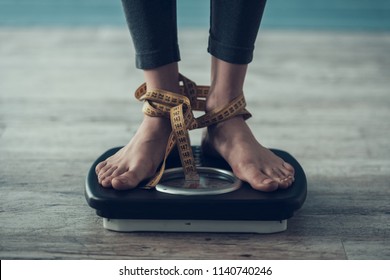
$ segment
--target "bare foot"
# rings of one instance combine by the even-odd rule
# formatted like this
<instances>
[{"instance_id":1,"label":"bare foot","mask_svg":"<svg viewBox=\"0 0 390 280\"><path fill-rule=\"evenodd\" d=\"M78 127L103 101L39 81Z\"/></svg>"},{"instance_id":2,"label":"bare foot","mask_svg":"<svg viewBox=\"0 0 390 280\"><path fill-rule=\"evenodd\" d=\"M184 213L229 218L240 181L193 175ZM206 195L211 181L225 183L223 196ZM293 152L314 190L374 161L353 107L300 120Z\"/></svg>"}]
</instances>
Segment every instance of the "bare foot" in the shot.
<instances>
[{"instance_id":1,"label":"bare foot","mask_svg":"<svg viewBox=\"0 0 390 280\"><path fill-rule=\"evenodd\" d=\"M228 162L232 169L234 174L240 179L249 183L254 189L267 192L273 191L280 188L284 189L290 187L294 180L294 168L289 164L266 148L261 145L255 138L250 129L242 117L238 116L221 123L208 127L207 132L204 136L202 146L206 152L211 152L215 151L223 157Z\"/></svg>"},{"instance_id":2,"label":"bare foot","mask_svg":"<svg viewBox=\"0 0 390 280\"><path fill-rule=\"evenodd\" d=\"M112 187L115 189L122 190L134 188L142 181L153 176L163 159L167 142L171 129L169 120L162 118L145 116L143 121L136 133L129 143L115 154L97 165L96 172L100 184L104 187Z\"/></svg>"}]
</instances>

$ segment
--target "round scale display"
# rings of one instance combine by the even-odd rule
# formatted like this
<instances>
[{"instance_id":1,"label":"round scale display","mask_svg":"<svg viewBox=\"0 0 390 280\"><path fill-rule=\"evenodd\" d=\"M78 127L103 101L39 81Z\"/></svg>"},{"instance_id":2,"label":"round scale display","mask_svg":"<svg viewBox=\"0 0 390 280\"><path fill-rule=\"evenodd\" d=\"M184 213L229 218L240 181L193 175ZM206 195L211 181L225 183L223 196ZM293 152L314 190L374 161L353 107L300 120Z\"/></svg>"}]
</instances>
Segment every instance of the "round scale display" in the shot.
<instances>
[{"instance_id":1,"label":"round scale display","mask_svg":"<svg viewBox=\"0 0 390 280\"><path fill-rule=\"evenodd\" d=\"M179 195L214 195L226 193L234 191L241 187L241 180L235 177L233 173L229 171L221 169L206 167L198 167L197 169L200 179L195 181L186 181L184 175L183 169L181 168L166 169L159 183L156 187L156 190L161 192Z\"/></svg>"}]
</instances>

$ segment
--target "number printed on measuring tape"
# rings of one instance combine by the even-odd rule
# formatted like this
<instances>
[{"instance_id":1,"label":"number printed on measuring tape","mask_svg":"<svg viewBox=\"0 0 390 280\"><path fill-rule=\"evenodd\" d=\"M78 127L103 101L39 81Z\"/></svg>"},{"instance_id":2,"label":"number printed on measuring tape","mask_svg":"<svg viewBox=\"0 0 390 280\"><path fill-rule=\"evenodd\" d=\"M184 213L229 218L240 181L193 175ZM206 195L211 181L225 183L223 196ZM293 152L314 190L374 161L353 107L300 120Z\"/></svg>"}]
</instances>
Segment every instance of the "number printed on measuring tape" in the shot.
<instances>
[{"instance_id":1,"label":"number printed on measuring tape","mask_svg":"<svg viewBox=\"0 0 390 280\"><path fill-rule=\"evenodd\" d=\"M270 267L245 267L235 266L233 267L213 267L213 275L221 275L219 276L226 275L233 275L231 276L238 275L246 275L263 276L268 275L268 276L272 275L272 268Z\"/></svg>"}]
</instances>

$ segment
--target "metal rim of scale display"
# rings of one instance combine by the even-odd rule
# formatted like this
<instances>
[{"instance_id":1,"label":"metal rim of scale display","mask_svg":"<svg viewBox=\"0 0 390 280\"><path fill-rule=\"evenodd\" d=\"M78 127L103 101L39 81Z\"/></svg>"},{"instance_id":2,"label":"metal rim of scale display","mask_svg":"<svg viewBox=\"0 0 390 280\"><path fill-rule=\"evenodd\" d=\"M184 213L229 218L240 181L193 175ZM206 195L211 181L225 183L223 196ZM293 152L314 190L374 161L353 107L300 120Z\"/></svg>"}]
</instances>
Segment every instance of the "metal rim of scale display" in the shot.
<instances>
[{"instance_id":1,"label":"metal rim of scale display","mask_svg":"<svg viewBox=\"0 0 390 280\"><path fill-rule=\"evenodd\" d=\"M195 181L186 181L185 178L183 168L179 167L165 170L163 175L159 183L156 187L156 191L177 195L215 195L227 193L234 191L240 188L243 182L233 175L233 173L227 170L209 167L197 167L197 171L199 175L200 179Z\"/></svg>"}]
</instances>

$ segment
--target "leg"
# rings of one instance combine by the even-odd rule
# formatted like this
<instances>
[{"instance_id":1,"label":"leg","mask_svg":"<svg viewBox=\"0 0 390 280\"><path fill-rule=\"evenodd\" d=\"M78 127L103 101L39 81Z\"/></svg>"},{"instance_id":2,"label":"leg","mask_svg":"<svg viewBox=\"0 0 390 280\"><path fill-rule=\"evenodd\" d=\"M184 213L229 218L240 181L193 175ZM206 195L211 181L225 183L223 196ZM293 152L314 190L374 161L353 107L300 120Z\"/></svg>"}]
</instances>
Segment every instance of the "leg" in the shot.
<instances>
[{"instance_id":1,"label":"leg","mask_svg":"<svg viewBox=\"0 0 390 280\"><path fill-rule=\"evenodd\" d=\"M133 188L137 186L141 181L154 175L163 158L169 135L171 131L169 119L154 117L144 116L144 119L136 133L127 145L115 154L106 160L98 164L96 170L100 184L104 187L112 187L120 190ZM162 89L174 92L178 92L178 70L177 63L173 63L151 70L144 71L146 83L148 87Z\"/></svg>"},{"instance_id":2,"label":"leg","mask_svg":"<svg viewBox=\"0 0 390 280\"><path fill-rule=\"evenodd\" d=\"M179 53L176 34L176 1L147 0L123 0L123 4L136 52L136 64L138 68L144 69L145 80L148 88L156 88L174 92L179 92L178 69ZM100 184L104 187L112 187L120 190L134 188L143 180L154 175L163 158L169 135L171 131L169 119L144 116L143 121L136 133L127 145L111 157L97 165L96 170ZM154 22L158 17L158 23ZM166 12L165 16L160 15Z\"/></svg>"},{"instance_id":3,"label":"leg","mask_svg":"<svg viewBox=\"0 0 390 280\"><path fill-rule=\"evenodd\" d=\"M177 35L176 12L176 0L123 0L122 3L129 29L136 52L136 66L140 69L151 69L171 63L179 61L180 57Z\"/></svg>"},{"instance_id":4,"label":"leg","mask_svg":"<svg viewBox=\"0 0 390 280\"><path fill-rule=\"evenodd\" d=\"M248 63L252 60L253 47L265 2L260 1L231 1L239 6L225 4L220 7L217 0L212 6L212 18L210 34L209 52L213 55L211 65L211 85L210 94L207 101L206 111L225 104L242 93ZM203 141L203 145L206 150L211 148L219 153L229 163L237 177L247 182L255 189L265 191L271 191L281 188L287 188L292 184L294 173L293 167L264 147L257 141L242 117L235 117L224 122L209 127ZM226 20L227 17L234 20L235 22ZM248 34L244 34L242 30L247 30Z\"/></svg>"}]
</instances>

